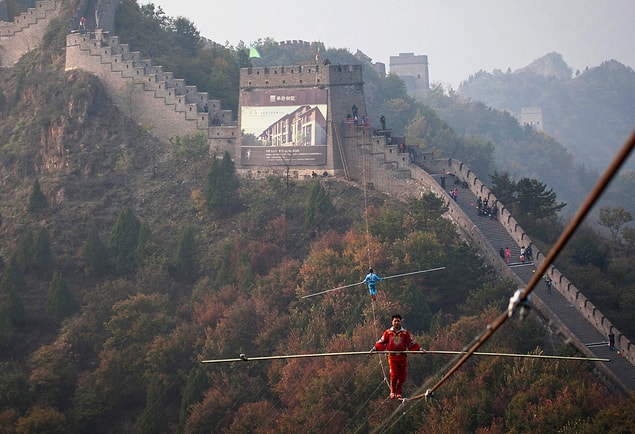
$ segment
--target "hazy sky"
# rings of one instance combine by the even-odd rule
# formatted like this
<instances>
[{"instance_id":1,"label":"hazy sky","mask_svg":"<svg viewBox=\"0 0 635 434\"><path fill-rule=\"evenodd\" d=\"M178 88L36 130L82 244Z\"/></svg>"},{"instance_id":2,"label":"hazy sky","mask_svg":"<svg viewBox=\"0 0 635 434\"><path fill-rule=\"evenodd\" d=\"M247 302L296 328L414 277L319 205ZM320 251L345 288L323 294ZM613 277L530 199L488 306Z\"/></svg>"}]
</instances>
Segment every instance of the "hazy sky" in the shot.
<instances>
[{"instance_id":1,"label":"hazy sky","mask_svg":"<svg viewBox=\"0 0 635 434\"><path fill-rule=\"evenodd\" d=\"M408 52L428 55L430 80L457 88L459 83L481 69L485 71L519 69L550 52L558 52L573 70L596 66L607 60L613 59L635 68L635 27L632 23L635 13L635 0L430 0L360 1L324 0L312 2L281 0L276 1L246 0L219 2L212 0L154 0L154 5L161 6L168 17L184 16L194 23L203 36L222 44L227 42L235 47L241 39L247 45L262 38L270 37L277 41L293 40L320 41L328 48L347 48L353 54L358 48L376 62L382 62L389 66L389 57ZM137 0L140 4L151 3L146 0Z\"/></svg>"}]
</instances>

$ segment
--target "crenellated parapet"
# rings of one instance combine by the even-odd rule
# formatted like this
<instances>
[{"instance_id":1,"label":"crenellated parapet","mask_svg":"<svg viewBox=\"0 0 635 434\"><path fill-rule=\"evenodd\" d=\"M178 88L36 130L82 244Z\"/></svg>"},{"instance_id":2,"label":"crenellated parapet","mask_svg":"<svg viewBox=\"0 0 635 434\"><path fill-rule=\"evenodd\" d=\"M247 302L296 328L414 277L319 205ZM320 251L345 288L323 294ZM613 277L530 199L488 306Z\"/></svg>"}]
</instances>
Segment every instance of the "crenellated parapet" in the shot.
<instances>
[{"instance_id":1,"label":"crenellated parapet","mask_svg":"<svg viewBox=\"0 0 635 434\"><path fill-rule=\"evenodd\" d=\"M59 15L62 4L62 0L38 0L34 8L30 8L26 11L15 17L12 22L8 22L0 21L0 66L5 67L11 67L25 54L31 50L39 46L45 33L47 27L51 20Z\"/></svg>"},{"instance_id":2,"label":"crenellated parapet","mask_svg":"<svg viewBox=\"0 0 635 434\"><path fill-rule=\"evenodd\" d=\"M302 65L271 67L262 67L242 68L240 77L241 89L247 89L251 87L264 88L294 87L335 86L362 86L363 82L362 69L361 65L316 65Z\"/></svg>"},{"instance_id":3,"label":"crenellated parapet","mask_svg":"<svg viewBox=\"0 0 635 434\"><path fill-rule=\"evenodd\" d=\"M99 30L93 32L68 34L67 38L66 59L66 70L81 69L92 73L100 78L112 98L123 111L158 137L166 140L172 137L204 132L210 141L211 150L222 152L226 150L233 154L235 150L235 144L239 130L231 110L223 109L221 100L211 99L207 93L198 91L197 87L186 83L184 79L176 78L172 72L164 71L162 66L153 64L151 59L144 59L138 51L132 51L128 44L120 43L118 36L112 36L107 32Z\"/></svg>"}]
</instances>

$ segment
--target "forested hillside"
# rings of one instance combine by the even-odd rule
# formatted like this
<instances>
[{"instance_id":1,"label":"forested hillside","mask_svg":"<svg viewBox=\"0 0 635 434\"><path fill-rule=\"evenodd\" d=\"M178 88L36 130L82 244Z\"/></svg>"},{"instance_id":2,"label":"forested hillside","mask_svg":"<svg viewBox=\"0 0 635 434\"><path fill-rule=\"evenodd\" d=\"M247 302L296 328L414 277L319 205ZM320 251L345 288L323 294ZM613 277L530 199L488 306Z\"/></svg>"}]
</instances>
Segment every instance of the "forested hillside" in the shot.
<instances>
[{"instance_id":1,"label":"forested hillside","mask_svg":"<svg viewBox=\"0 0 635 434\"><path fill-rule=\"evenodd\" d=\"M632 102L635 97L635 71L616 60L608 60L600 65L587 68L574 74L558 53L551 53L520 70L488 73L481 71L462 83L457 92L463 98L479 101L498 110L506 110L518 117L523 107L538 107L542 109L544 131L562 144L576 156L577 163L596 170L603 170L634 128L635 106ZM635 160L631 160L628 169L635 170Z\"/></svg>"},{"instance_id":2,"label":"forested hillside","mask_svg":"<svg viewBox=\"0 0 635 434\"><path fill-rule=\"evenodd\" d=\"M64 72L64 23L53 24L45 46L26 55L14 69L0 71L0 234L0 433L225 433L368 432L388 422L386 432L635 432L635 404L601 384L586 361L474 357L429 400L417 400L399 418L390 418L399 403L388 399L386 360L379 356L290 359L202 365L201 360L257 356L369 350L396 311L404 316L406 326L426 349L460 350L506 307L515 285L498 279L444 217L445 202L429 194L402 203L380 193L329 177L299 182L273 176L262 180L239 178L229 155L209 155L205 139L194 135L163 144L126 118L110 101L97 77L78 71ZM513 319L489 341L484 351L572 355L574 349L552 334L532 315L523 321ZM459 153L481 146L487 158L473 158L487 167L489 144L481 140L460 138L429 109L422 110L397 92L403 103L417 115L417 132L432 146L451 145ZM448 356L419 354L411 356L406 395L421 393L443 372ZM443 266L441 271L378 282L379 296L373 304L364 285L356 285L309 299L302 296L362 281L369 264L383 277ZM242 50L217 46L210 58L229 77L245 60ZM166 16L165 26L156 26L155 41L197 31L189 26L176 27ZM232 84L209 83L229 94ZM377 99L377 107L405 106ZM127 2L128 12L142 10Z\"/></svg>"}]
</instances>

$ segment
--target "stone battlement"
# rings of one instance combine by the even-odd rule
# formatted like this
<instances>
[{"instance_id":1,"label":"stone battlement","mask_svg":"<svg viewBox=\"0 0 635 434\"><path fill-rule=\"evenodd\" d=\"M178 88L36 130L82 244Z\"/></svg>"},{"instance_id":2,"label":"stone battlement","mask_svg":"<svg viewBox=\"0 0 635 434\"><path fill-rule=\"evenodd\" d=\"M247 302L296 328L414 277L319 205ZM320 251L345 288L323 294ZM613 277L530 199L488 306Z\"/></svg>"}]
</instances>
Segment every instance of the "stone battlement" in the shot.
<instances>
[{"instance_id":1,"label":"stone battlement","mask_svg":"<svg viewBox=\"0 0 635 434\"><path fill-rule=\"evenodd\" d=\"M264 67L242 68L240 77L241 89L247 89L251 87L266 88L296 86L315 87L313 86L359 85L363 85L362 70L361 65L298 65L282 67Z\"/></svg>"},{"instance_id":2,"label":"stone battlement","mask_svg":"<svg viewBox=\"0 0 635 434\"><path fill-rule=\"evenodd\" d=\"M0 36L13 36L17 33L23 31L39 21L51 15L51 12L58 10L58 4L61 4L61 0L38 0L36 4L35 8L30 8L26 11L15 17L12 22L0 22Z\"/></svg>"},{"instance_id":3,"label":"stone battlement","mask_svg":"<svg viewBox=\"0 0 635 434\"><path fill-rule=\"evenodd\" d=\"M50 21L60 14L62 0L38 0L36 4L35 8L30 8L26 11L15 17L14 21L10 22L0 22L0 66L5 67L11 67L26 53L39 46Z\"/></svg>"},{"instance_id":4,"label":"stone battlement","mask_svg":"<svg viewBox=\"0 0 635 434\"><path fill-rule=\"evenodd\" d=\"M238 132L238 127L231 110L223 109L220 100L209 98L207 92L199 92L196 86L188 85L184 79L175 78L172 72L163 71L163 67L152 63L151 59L143 59L139 52L130 50L129 45L120 43L118 37L99 30L91 33L72 33L67 36L66 70L83 69L98 76L117 105L137 122L147 127L154 135L165 140L175 136L197 133L204 133L210 141L210 146L220 152L227 150L233 154Z\"/></svg>"}]
</instances>

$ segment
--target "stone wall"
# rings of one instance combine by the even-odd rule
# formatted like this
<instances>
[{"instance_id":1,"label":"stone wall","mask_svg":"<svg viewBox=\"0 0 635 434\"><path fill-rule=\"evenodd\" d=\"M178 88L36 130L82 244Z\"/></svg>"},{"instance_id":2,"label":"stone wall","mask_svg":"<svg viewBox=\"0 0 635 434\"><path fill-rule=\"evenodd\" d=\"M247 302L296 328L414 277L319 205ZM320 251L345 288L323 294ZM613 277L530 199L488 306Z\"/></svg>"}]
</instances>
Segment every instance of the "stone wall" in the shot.
<instances>
[{"instance_id":1,"label":"stone wall","mask_svg":"<svg viewBox=\"0 0 635 434\"><path fill-rule=\"evenodd\" d=\"M552 278L554 288L562 294L604 337L611 333L615 334L615 347L623 353L630 363L635 365L635 345L607 319L589 299L577 288L554 266L550 265L546 274ZM494 195L466 165L456 159L434 159L428 154L424 163L427 170L433 173L449 173L468 183L470 189L475 195L488 198L490 203L497 200ZM513 239L519 245L527 245L533 241L513 217L508 209L499 203L499 220ZM475 241L482 252L486 253L488 262L494 264L498 263L496 270L503 275L508 268L504 264L497 251L487 243L485 244L476 236ZM469 223L465 223L464 218L458 210L451 206L450 215L460 228L465 231ZM534 261L539 268L547 257L539 250L533 244ZM446 194L433 179L430 188ZM424 176L421 172L416 176ZM567 337L575 339L575 335ZM479 235L472 232L471 236Z\"/></svg>"},{"instance_id":2,"label":"stone wall","mask_svg":"<svg viewBox=\"0 0 635 434\"><path fill-rule=\"evenodd\" d=\"M153 65L151 59L142 59L139 52L131 51L127 44L120 44L117 36L111 36L106 32L98 31L87 33L72 33L67 36L66 61L66 70L82 69L98 76L105 86L109 94L122 111L159 138L166 140L172 137L196 133L205 134L210 141L210 149L220 153L228 151L234 156L238 133L238 128L231 111L223 109L220 101L209 99L207 92L199 92L196 86L187 85L183 79L174 78L172 72L165 72L161 66Z\"/></svg>"},{"instance_id":3,"label":"stone wall","mask_svg":"<svg viewBox=\"0 0 635 434\"><path fill-rule=\"evenodd\" d=\"M26 53L39 46L47 28L52 19L60 15L62 0L38 0L36 4L35 8L30 8L17 17L11 22L0 22L0 67L11 67Z\"/></svg>"}]
</instances>

